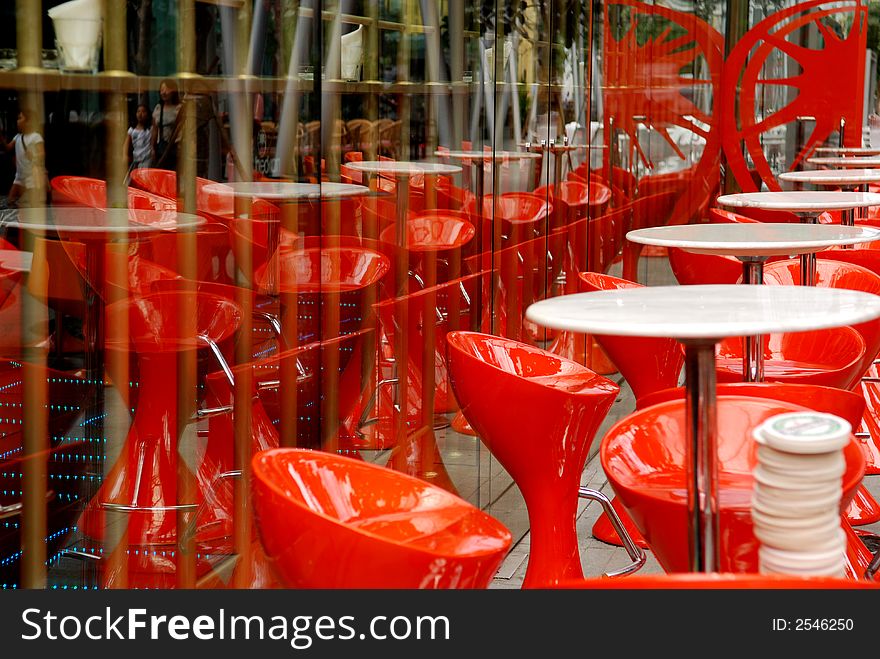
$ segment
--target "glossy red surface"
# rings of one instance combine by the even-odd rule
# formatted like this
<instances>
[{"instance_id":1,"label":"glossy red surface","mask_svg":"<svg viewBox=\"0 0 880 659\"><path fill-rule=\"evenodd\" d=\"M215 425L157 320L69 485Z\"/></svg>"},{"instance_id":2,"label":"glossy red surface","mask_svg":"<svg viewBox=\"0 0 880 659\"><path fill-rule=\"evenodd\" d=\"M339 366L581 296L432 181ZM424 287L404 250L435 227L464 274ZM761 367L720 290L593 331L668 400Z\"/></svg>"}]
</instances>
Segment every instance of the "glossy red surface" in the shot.
<instances>
[{"instance_id":1,"label":"glossy red surface","mask_svg":"<svg viewBox=\"0 0 880 659\"><path fill-rule=\"evenodd\" d=\"M582 576L575 524L578 500L577 489L592 439L619 391L617 385L580 365L529 345L499 337L470 332L452 332L446 337L451 381L464 415L489 449L516 482L526 502L530 525L530 554L523 587L546 587L565 579Z\"/></svg>"},{"instance_id":2,"label":"glossy red surface","mask_svg":"<svg viewBox=\"0 0 880 659\"><path fill-rule=\"evenodd\" d=\"M750 573L671 573L659 575L635 575L622 579L601 578L574 580L559 584L557 588L578 589L631 589L635 590L658 589L832 589L880 589L880 583L869 581L816 576L804 577L785 575Z\"/></svg>"},{"instance_id":3,"label":"glossy red surface","mask_svg":"<svg viewBox=\"0 0 880 659\"><path fill-rule=\"evenodd\" d=\"M632 220L630 226L624 231L660 226L669 223L677 200L677 194L667 191L648 196L640 197L632 201ZM623 278L632 281L637 281L638 259L645 246L640 244L625 240L622 245L623 255Z\"/></svg>"},{"instance_id":4,"label":"glossy red surface","mask_svg":"<svg viewBox=\"0 0 880 659\"><path fill-rule=\"evenodd\" d=\"M280 256L280 272L279 283L281 292L302 293L314 293L343 292L357 290L375 283L387 273L390 265L388 259L378 252L365 248L346 247L338 248L322 248L316 247L303 249L282 249ZM262 268L256 272L257 283L265 289L268 277L268 268Z\"/></svg>"},{"instance_id":5,"label":"glossy red surface","mask_svg":"<svg viewBox=\"0 0 880 659\"><path fill-rule=\"evenodd\" d=\"M102 209L107 207L106 182L100 179L77 176L55 176L50 182L53 194L53 203L62 205L69 204L85 206ZM128 207L132 209L159 210L176 210L176 203L168 199L137 188L128 187Z\"/></svg>"},{"instance_id":6,"label":"glossy red surface","mask_svg":"<svg viewBox=\"0 0 880 659\"><path fill-rule=\"evenodd\" d=\"M259 534L267 556L285 587L297 588L486 588L513 540L508 530L492 517L463 500L435 486L382 467L323 452L294 449L277 449L259 453L252 460L254 510Z\"/></svg>"},{"instance_id":7,"label":"glossy red surface","mask_svg":"<svg viewBox=\"0 0 880 659\"><path fill-rule=\"evenodd\" d=\"M674 339L635 337L624 337L609 335L595 335L596 340L629 384L638 402L643 397L658 390L676 386L684 363L684 354L680 345ZM593 272L584 272L579 275L585 291L612 290L641 286L620 278Z\"/></svg>"},{"instance_id":8,"label":"glossy red surface","mask_svg":"<svg viewBox=\"0 0 880 659\"><path fill-rule=\"evenodd\" d=\"M684 401L668 401L638 411L614 425L602 440L600 448L601 463L617 495L641 531L662 567L668 572L685 572L688 565L686 494L686 423ZM757 541L752 533L751 512L752 470L757 463L756 445L751 436L752 430L770 416L806 408L790 403L738 396L719 396L717 408L717 434L719 481L721 571L753 572L757 570ZM854 439L844 450L847 466L842 482L843 488L842 507L848 505L864 474L864 459ZM864 563L866 550L859 540L848 544L850 577ZM844 521L843 526L850 539L856 537Z\"/></svg>"},{"instance_id":9,"label":"glossy red surface","mask_svg":"<svg viewBox=\"0 0 880 659\"><path fill-rule=\"evenodd\" d=\"M850 326L806 332L764 335L764 377L766 382L789 382L820 385L848 389L852 388L861 376L865 353L865 342L860 333ZM743 343L740 337L724 338L716 347L716 370L718 382L742 382L742 368Z\"/></svg>"},{"instance_id":10,"label":"glossy red surface","mask_svg":"<svg viewBox=\"0 0 880 659\"><path fill-rule=\"evenodd\" d=\"M124 352L135 351L138 359L139 395L134 418L124 447L81 517L79 526L86 537L96 540L105 538L105 504L128 506L128 542L134 546L151 546L175 544L177 536L177 485L178 459L177 440L178 424L177 355L183 349L205 347L196 335L203 334L218 342L233 334L240 322L240 310L231 301L205 293L163 292L121 301L105 307L109 326L128 322L129 337L117 340L108 336L106 348ZM231 523L226 512L206 501L201 501L197 518L196 541L210 541L231 534ZM207 498L213 491L212 476L216 470L209 464L195 469L201 495ZM183 318L191 315L191 332L184 331Z\"/></svg>"},{"instance_id":11,"label":"glossy red surface","mask_svg":"<svg viewBox=\"0 0 880 659\"><path fill-rule=\"evenodd\" d=\"M420 252L458 249L473 239L475 232L474 224L455 215L446 214L441 211L423 211L422 213L407 220L406 229L406 250ZM386 227L379 236L379 241L393 245L397 245L396 225L392 224Z\"/></svg>"},{"instance_id":12,"label":"glossy red surface","mask_svg":"<svg viewBox=\"0 0 880 659\"><path fill-rule=\"evenodd\" d=\"M815 286L855 290L880 295L880 275L855 263L847 262L845 257L840 261L827 258L817 259ZM766 264L764 268L764 283L768 285L799 285L801 274L800 259L789 259ZM862 336L865 341L865 353L860 367L859 376L863 375L880 351L880 319L853 326ZM836 250L825 254L845 254L853 250Z\"/></svg>"}]
</instances>

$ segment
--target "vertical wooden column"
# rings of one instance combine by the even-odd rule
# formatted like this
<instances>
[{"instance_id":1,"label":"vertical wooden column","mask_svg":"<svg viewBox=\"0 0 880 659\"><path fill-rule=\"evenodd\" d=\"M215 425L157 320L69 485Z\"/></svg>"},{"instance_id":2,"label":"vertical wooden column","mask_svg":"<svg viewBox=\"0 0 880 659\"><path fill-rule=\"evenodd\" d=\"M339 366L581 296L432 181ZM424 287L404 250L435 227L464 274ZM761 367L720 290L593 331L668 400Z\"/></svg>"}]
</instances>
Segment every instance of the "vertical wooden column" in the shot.
<instances>
[{"instance_id":1,"label":"vertical wooden column","mask_svg":"<svg viewBox=\"0 0 880 659\"><path fill-rule=\"evenodd\" d=\"M195 348L185 348L178 353L177 384L177 462L178 466L177 481L177 584L178 588L194 588L196 581L196 509L198 498L198 487L193 470L197 468L197 427L192 420L197 406L197 352ZM197 108L196 55L195 0L178 0L178 67L184 93L180 110L181 136L178 150L177 191L179 211L196 213ZM195 295L196 265L196 229L178 232L178 270L186 280L193 283L187 290ZM195 306L182 301L178 312L180 336L195 338L197 334Z\"/></svg>"},{"instance_id":2,"label":"vertical wooden column","mask_svg":"<svg viewBox=\"0 0 880 659\"><path fill-rule=\"evenodd\" d=\"M233 575L232 585L236 588L247 588L250 584L252 529L250 501L253 371L249 368L236 368L233 396L234 471L240 475L233 480L233 550L238 559L238 566ZM234 49L234 70L229 72L236 77L236 86L230 93L230 139L236 158L235 174L238 180L252 180L253 155L252 151L253 135L251 96L246 86L248 46L252 20L251 3L245 2L235 12L235 30L228 46ZM241 324L235 347L235 365L242 366L252 362L254 296L253 231L252 221L238 223L242 236L236 236L236 256L235 279L238 293L236 301L241 309ZM236 197L234 211L237 218L252 218L252 200L247 197Z\"/></svg>"},{"instance_id":3,"label":"vertical wooden column","mask_svg":"<svg viewBox=\"0 0 880 659\"><path fill-rule=\"evenodd\" d=\"M130 426L128 386L131 378L129 370L129 356L123 350L105 351L100 343L106 336L106 341L124 345L129 335L128 317L117 313L112 325L104 325L102 318L98 321L105 331L97 333L98 351L103 352L105 373L99 371L98 376L103 382L103 447L99 441L99 454L103 454L103 474L108 475L118 459L125 459L124 450ZM105 96L107 123L106 157L107 187L107 206L111 208L127 208L128 200L126 176L128 165L127 156L121 147L125 142L128 123L128 107L126 95L119 92L107 92ZM109 588L128 588L128 525L130 513L108 508L104 512L107 525L104 538L104 553L103 586ZM104 70L99 75L105 78L124 78L134 76L128 71L126 34L127 4L124 0L104 0ZM128 282L128 256L137 246L122 238L100 250L105 256L111 251L117 256L95 265L109 281ZM113 302L124 297L125 293L116 286L108 289L114 297L106 302ZM114 216L120 221L127 219L124 215Z\"/></svg>"},{"instance_id":4,"label":"vertical wooden column","mask_svg":"<svg viewBox=\"0 0 880 659\"><path fill-rule=\"evenodd\" d=\"M43 302L31 296L22 296L22 328L24 375L23 458L22 465L22 488L21 547L22 553L21 586L30 589L45 588L47 584L46 551L47 507L46 494L48 490L47 453L49 447L46 408L48 393L43 369L46 357L45 351L36 345L48 329L47 313ZM37 71L41 68L42 3L38 0L16 0L18 60L20 70ZM34 130L43 133L43 98L40 90L19 90L21 105L30 108L34 116L28 118ZM33 237L21 231L27 249L33 250ZM26 275L25 289L37 274L33 271ZM37 194L45 194L45 190L37 190Z\"/></svg>"}]
</instances>

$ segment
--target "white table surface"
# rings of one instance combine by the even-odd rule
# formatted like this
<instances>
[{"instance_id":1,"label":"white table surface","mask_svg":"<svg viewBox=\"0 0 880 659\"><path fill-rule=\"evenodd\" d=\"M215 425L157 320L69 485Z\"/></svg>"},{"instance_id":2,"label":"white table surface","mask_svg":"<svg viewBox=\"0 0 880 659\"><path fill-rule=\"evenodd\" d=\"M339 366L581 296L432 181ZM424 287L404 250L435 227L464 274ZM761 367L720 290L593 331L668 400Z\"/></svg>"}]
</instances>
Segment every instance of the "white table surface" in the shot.
<instances>
[{"instance_id":1,"label":"white table surface","mask_svg":"<svg viewBox=\"0 0 880 659\"><path fill-rule=\"evenodd\" d=\"M835 191L772 191L731 194L719 196L715 203L719 205L741 208L757 208L797 212L821 212L833 210L844 210L872 206L880 206L880 194L874 193Z\"/></svg>"},{"instance_id":2,"label":"white table surface","mask_svg":"<svg viewBox=\"0 0 880 659\"><path fill-rule=\"evenodd\" d=\"M320 184L283 181L257 181L249 182L238 182L209 184L204 187L204 191L209 194L228 195L239 197L251 197L275 200L322 199L336 198L366 195L371 191L366 186L332 182L324 182Z\"/></svg>"},{"instance_id":3,"label":"white table surface","mask_svg":"<svg viewBox=\"0 0 880 659\"><path fill-rule=\"evenodd\" d=\"M778 177L781 181L800 183L806 183L818 185L858 185L862 184L880 182L880 168L876 169L858 168L854 169L822 170L812 170L781 173Z\"/></svg>"},{"instance_id":4,"label":"white table surface","mask_svg":"<svg viewBox=\"0 0 880 659\"><path fill-rule=\"evenodd\" d=\"M816 165L833 167L852 168L880 167L880 158L876 157L815 157L807 159L807 163Z\"/></svg>"},{"instance_id":5,"label":"white table surface","mask_svg":"<svg viewBox=\"0 0 880 659\"><path fill-rule=\"evenodd\" d=\"M142 234L195 228L206 223L205 218L197 215L168 210L121 209L117 208L105 209L60 206L48 208L30 208L6 211L4 225L39 232L53 232L61 235L92 236L97 237L112 234Z\"/></svg>"},{"instance_id":6,"label":"white table surface","mask_svg":"<svg viewBox=\"0 0 880 659\"><path fill-rule=\"evenodd\" d=\"M486 161L490 160L499 161L505 161L529 159L535 159L540 158L540 154L526 151L448 151L436 150L434 156L445 157L461 160L480 161Z\"/></svg>"},{"instance_id":7,"label":"white table surface","mask_svg":"<svg viewBox=\"0 0 880 659\"><path fill-rule=\"evenodd\" d=\"M769 256L814 253L835 245L850 245L880 240L880 229L870 227L848 226L824 224L768 223L745 223L741 224L705 224L662 226L631 231L625 235L628 240L640 244L681 248L694 253L733 256Z\"/></svg>"},{"instance_id":8,"label":"white table surface","mask_svg":"<svg viewBox=\"0 0 880 659\"><path fill-rule=\"evenodd\" d=\"M353 161L345 165L352 170L376 174L390 174L400 176L414 176L422 174L453 174L462 171L460 166L442 163L426 162L420 161L416 162L406 161Z\"/></svg>"},{"instance_id":9,"label":"white table surface","mask_svg":"<svg viewBox=\"0 0 880 659\"><path fill-rule=\"evenodd\" d=\"M33 253L31 252L12 249L2 249L0 252L0 268L7 270L21 272L30 272L33 258Z\"/></svg>"},{"instance_id":10,"label":"white table surface","mask_svg":"<svg viewBox=\"0 0 880 659\"><path fill-rule=\"evenodd\" d=\"M814 152L818 154L825 153L859 155L865 156L880 155L880 147L817 147Z\"/></svg>"},{"instance_id":11,"label":"white table surface","mask_svg":"<svg viewBox=\"0 0 880 659\"><path fill-rule=\"evenodd\" d=\"M528 306L526 317L539 325L582 333L686 339L707 339L821 329L861 323L880 317L880 296L858 291L820 287L748 285L729 284L651 287L581 293L550 298Z\"/></svg>"}]
</instances>

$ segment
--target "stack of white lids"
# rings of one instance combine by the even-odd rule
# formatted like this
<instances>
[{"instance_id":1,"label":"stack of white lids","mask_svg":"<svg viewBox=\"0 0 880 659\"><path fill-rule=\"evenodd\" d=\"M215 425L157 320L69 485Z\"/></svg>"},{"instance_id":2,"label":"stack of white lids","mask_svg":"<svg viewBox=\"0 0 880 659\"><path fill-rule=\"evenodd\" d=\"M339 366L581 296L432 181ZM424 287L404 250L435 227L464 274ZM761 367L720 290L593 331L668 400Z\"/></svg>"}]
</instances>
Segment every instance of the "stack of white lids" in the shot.
<instances>
[{"instance_id":1,"label":"stack of white lids","mask_svg":"<svg viewBox=\"0 0 880 659\"><path fill-rule=\"evenodd\" d=\"M843 449L850 440L851 426L847 421L837 416L815 412L795 412L771 417L753 432L758 446L758 464L754 471L754 486L752 500L752 516L755 535L761 543L759 550L759 568L762 573L806 575L844 576L846 553L846 537L841 527L840 506L842 477L845 469Z\"/></svg>"}]
</instances>

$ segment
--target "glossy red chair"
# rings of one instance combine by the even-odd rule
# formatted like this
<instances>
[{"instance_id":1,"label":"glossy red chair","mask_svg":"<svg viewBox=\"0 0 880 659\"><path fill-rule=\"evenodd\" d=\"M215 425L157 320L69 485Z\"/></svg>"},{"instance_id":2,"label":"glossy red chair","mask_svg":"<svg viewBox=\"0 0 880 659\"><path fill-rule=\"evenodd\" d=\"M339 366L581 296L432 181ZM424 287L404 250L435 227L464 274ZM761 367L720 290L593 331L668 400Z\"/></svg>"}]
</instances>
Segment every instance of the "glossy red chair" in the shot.
<instances>
[{"instance_id":1,"label":"glossy red chair","mask_svg":"<svg viewBox=\"0 0 880 659\"><path fill-rule=\"evenodd\" d=\"M611 192L609 188L601 183L588 184L574 181L563 181L556 185L552 184L540 187L534 190L533 194L547 199L554 206L554 219L551 225L552 229L562 228L575 221L589 217L595 218L601 216L606 210L611 198Z\"/></svg>"},{"instance_id":2,"label":"glossy red chair","mask_svg":"<svg viewBox=\"0 0 880 659\"><path fill-rule=\"evenodd\" d=\"M644 536L661 566L668 572L684 572L688 569L687 520L685 489L687 452L685 402L676 400L658 404L638 411L615 424L604 437L600 446L600 460L615 492ZM751 512L752 470L757 463L757 450L751 431L770 416L807 409L792 403L737 396L719 396L717 400L717 441L719 465L720 570L727 572L756 572L758 542L752 531ZM842 482L841 510L846 508L862 479L865 463L860 449L853 439L844 450L846 469ZM871 555L846 522L842 520L841 527L847 535L847 577L859 580L872 559Z\"/></svg>"},{"instance_id":3,"label":"glossy red chair","mask_svg":"<svg viewBox=\"0 0 880 659\"><path fill-rule=\"evenodd\" d=\"M530 552L523 587L548 587L563 580L583 576L575 526L579 496L599 500L607 512L614 513L605 497L578 485L592 439L619 391L617 385L580 365L529 345L495 336L470 332L452 332L446 337L451 381L463 413L489 449L517 484L526 502L530 526ZM629 542L633 563L617 573L624 574L637 570L644 563L644 555ZM621 526L622 538L629 539Z\"/></svg>"},{"instance_id":4,"label":"glossy red chair","mask_svg":"<svg viewBox=\"0 0 880 659\"><path fill-rule=\"evenodd\" d=\"M128 542L134 546L175 545L177 541L178 393L175 384L179 351L217 344L236 331L240 321L240 311L231 301L204 293L162 292L128 299L108 305L106 311L108 326L128 322L129 338L116 340L108 337L106 348L127 353L133 349L137 354L140 392L134 418L124 447L96 493L83 512L79 525L85 537L103 542L106 526L105 511L109 509L125 512L128 523ZM231 526L213 507L201 507L196 532L196 542L209 543L231 534ZM210 494L212 483L204 477L213 470L201 471L195 471L201 497ZM183 330L181 314L192 314L192 334Z\"/></svg>"},{"instance_id":5,"label":"glossy red chair","mask_svg":"<svg viewBox=\"0 0 880 659\"><path fill-rule=\"evenodd\" d=\"M815 286L855 290L880 295L880 275L855 263L847 262L845 258L839 261L826 258L817 259ZM764 268L764 283L768 285L798 285L800 281L800 259L789 259L766 264ZM854 327L863 337L866 345L864 358L862 362L860 376L870 367L880 351L880 319L860 324ZM837 255L856 250L836 250L825 254Z\"/></svg>"},{"instance_id":6,"label":"glossy red chair","mask_svg":"<svg viewBox=\"0 0 880 659\"><path fill-rule=\"evenodd\" d=\"M715 223L752 223L756 222L779 223L799 223L800 219L796 214L786 211L777 211L758 208L742 208L740 213L724 209L714 207L709 209L709 221Z\"/></svg>"},{"instance_id":7,"label":"glossy red chair","mask_svg":"<svg viewBox=\"0 0 880 659\"><path fill-rule=\"evenodd\" d=\"M847 420L854 430L860 427L865 409L865 401L860 394L848 390L811 384L748 382L717 384L717 394L746 396L777 400L801 405L810 409L839 416ZM847 521L854 525L869 524L880 520L880 505L864 486L859 486L846 513ZM678 400L686 397L683 386L655 392L646 396L639 401L639 409L670 400ZM864 442L860 441L867 467L872 457L872 452L868 450ZM614 531L606 521L603 530L605 535L610 535ZM596 531L594 526L594 535L604 540Z\"/></svg>"},{"instance_id":8,"label":"glossy red chair","mask_svg":"<svg viewBox=\"0 0 880 659\"><path fill-rule=\"evenodd\" d=\"M454 495L422 481L384 468L334 454L298 449L277 449L258 453L252 460L254 506L259 536L268 557L285 588L486 588L512 542L510 532L494 518Z\"/></svg>"},{"instance_id":9,"label":"glossy red chair","mask_svg":"<svg viewBox=\"0 0 880 659\"><path fill-rule=\"evenodd\" d=\"M819 385L850 389L857 384L861 376L866 349L865 342L860 333L851 327L840 327L826 330L769 335L763 336L764 380L770 382L790 382ZM718 382L742 382L743 364L743 343L740 337L723 338L718 344L716 351L716 374Z\"/></svg>"}]
</instances>

